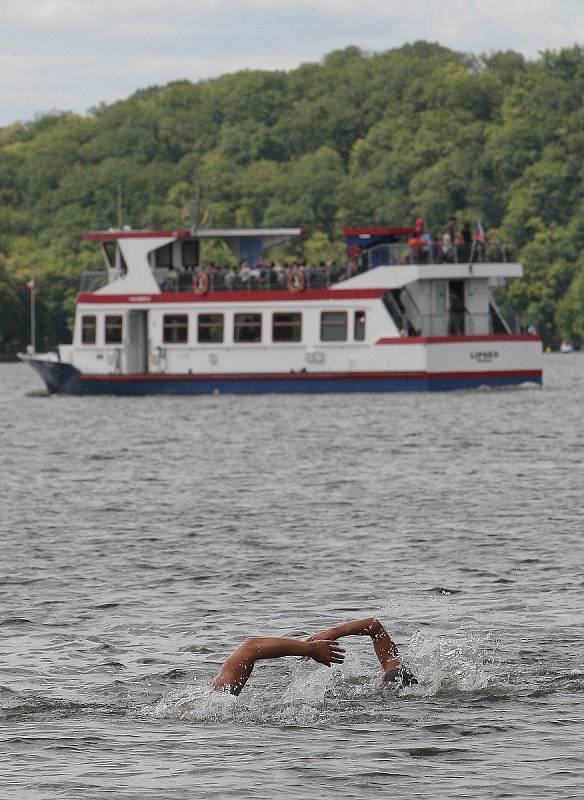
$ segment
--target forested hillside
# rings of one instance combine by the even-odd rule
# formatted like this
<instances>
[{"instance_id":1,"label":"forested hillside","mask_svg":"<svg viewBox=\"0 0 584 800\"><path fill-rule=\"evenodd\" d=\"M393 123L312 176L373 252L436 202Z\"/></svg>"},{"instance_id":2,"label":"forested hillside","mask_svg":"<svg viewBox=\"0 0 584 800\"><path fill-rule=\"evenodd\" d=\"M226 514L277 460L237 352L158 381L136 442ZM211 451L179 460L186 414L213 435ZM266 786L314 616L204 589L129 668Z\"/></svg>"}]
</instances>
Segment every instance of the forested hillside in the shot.
<instances>
[{"instance_id":1,"label":"forested hillside","mask_svg":"<svg viewBox=\"0 0 584 800\"><path fill-rule=\"evenodd\" d=\"M409 224L419 214L438 231L451 213L474 224L480 217L490 237L517 243L527 276L507 290L506 311L520 314L524 325L534 325L548 343L566 339L579 343L584 333L584 48L545 53L532 62L513 52L500 52L481 58L460 54L434 44L419 42L373 56L352 48L334 52L318 64L305 64L290 72L246 71L195 84L185 81L139 91L127 100L97 107L87 115L52 114L28 123L15 123L0 132L0 350L24 344L28 339L28 278L36 276L38 290L40 345L65 340L81 272L101 264L96 247L79 243L83 231L117 224L116 186L122 184L124 223L137 227L183 227L182 209L192 203L194 185L203 188L212 226L303 226L312 230L306 246L313 257L336 254L346 224Z\"/></svg>"}]
</instances>

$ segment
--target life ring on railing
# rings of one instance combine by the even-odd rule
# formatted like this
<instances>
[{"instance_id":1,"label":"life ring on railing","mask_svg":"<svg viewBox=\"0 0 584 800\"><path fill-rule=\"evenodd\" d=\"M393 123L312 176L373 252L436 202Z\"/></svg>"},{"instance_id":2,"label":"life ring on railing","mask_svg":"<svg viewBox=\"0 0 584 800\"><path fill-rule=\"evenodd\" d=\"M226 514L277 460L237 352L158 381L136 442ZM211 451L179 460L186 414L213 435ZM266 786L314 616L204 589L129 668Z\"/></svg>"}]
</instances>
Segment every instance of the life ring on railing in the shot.
<instances>
[{"instance_id":1,"label":"life ring on railing","mask_svg":"<svg viewBox=\"0 0 584 800\"><path fill-rule=\"evenodd\" d=\"M192 287L195 294L200 295L204 295L208 292L209 288L209 275L205 272L201 271L197 271L193 277L192 282Z\"/></svg>"},{"instance_id":2,"label":"life ring on railing","mask_svg":"<svg viewBox=\"0 0 584 800\"><path fill-rule=\"evenodd\" d=\"M288 288L290 292L297 294L303 291L305 287L306 281L305 276L302 270L298 268L293 268L290 273L287 283Z\"/></svg>"}]
</instances>

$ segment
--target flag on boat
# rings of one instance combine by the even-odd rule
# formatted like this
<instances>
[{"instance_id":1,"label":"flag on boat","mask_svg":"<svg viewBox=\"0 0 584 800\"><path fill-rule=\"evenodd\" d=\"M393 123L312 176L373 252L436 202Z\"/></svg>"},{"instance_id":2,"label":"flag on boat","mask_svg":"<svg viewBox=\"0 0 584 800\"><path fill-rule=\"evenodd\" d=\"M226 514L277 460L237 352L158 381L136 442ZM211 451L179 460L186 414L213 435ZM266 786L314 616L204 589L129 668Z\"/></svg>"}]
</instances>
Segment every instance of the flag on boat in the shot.
<instances>
[{"instance_id":1,"label":"flag on boat","mask_svg":"<svg viewBox=\"0 0 584 800\"><path fill-rule=\"evenodd\" d=\"M27 282L26 286L30 291L34 290L36 285L34 276Z\"/></svg>"},{"instance_id":2,"label":"flag on boat","mask_svg":"<svg viewBox=\"0 0 584 800\"><path fill-rule=\"evenodd\" d=\"M480 218L477 222L476 236L476 240L481 243L484 244L486 240L484 229Z\"/></svg>"}]
</instances>

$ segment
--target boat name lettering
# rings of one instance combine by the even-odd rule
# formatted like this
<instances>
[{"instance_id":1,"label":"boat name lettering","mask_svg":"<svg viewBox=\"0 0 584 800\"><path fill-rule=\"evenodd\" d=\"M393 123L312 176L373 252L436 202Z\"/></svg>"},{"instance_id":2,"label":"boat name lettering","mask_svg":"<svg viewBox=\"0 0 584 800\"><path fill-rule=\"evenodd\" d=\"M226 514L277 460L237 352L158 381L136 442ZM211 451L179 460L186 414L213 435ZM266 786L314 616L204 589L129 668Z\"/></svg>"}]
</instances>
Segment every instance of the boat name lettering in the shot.
<instances>
[{"instance_id":1,"label":"boat name lettering","mask_svg":"<svg viewBox=\"0 0 584 800\"><path fill-rule=\"evenodd\" d=\"M499 357L498 351L475 351L470 353L471 360L476 360L481 363L490 362Z\"/></svg>"},{"instance_id":2,"label":"boat name lettering","mask_svg":"<svg viewBox=\"0 0 584 800\"><path fill-rule=\"evenodd\" d=\"M135 302L144 303L153 301L151 296L142 295L138 295L136 296L130 296L129 298L129 302L132 302L137 303Z\"/></svg>"}]
</instances>

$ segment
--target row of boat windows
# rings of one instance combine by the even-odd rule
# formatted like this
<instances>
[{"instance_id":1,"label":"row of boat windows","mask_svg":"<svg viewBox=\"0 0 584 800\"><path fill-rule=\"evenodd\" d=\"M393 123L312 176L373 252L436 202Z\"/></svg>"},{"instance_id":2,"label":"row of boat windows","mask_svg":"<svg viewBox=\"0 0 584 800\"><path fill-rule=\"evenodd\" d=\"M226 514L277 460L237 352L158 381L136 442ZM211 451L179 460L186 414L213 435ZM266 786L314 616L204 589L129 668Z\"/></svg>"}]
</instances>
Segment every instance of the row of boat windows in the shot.
<instances>
[{"instance_id":1,"label":"row of boat windows","mask_svg":"<svg viewBox=\"0 0 584 800\"><path fill-rule=\"evenodd\" d=\"M302 313L298 312L272 313L272 343L302 342ZM320 340L324 342L343 342L348 340L350 315L348 311L323 311L320 315ZM238 343L258 343L262 341L263 314L259 313L235 313L233 319L233 342ZM196 323L198 343L223 343L225 335L225 321L224 314L210 314L198 313ZM188 314L163 314L163 344L186 344L189 340L190 318ZM104 344L123 344L123 315L106 315L104 322ZM97 344L97 317L93 315L83 315L81 323L81 344L92 345ZM352 316L353 341L364 341L366 330L366 311L353 311Z\"/></svg>"}]
</instances>

